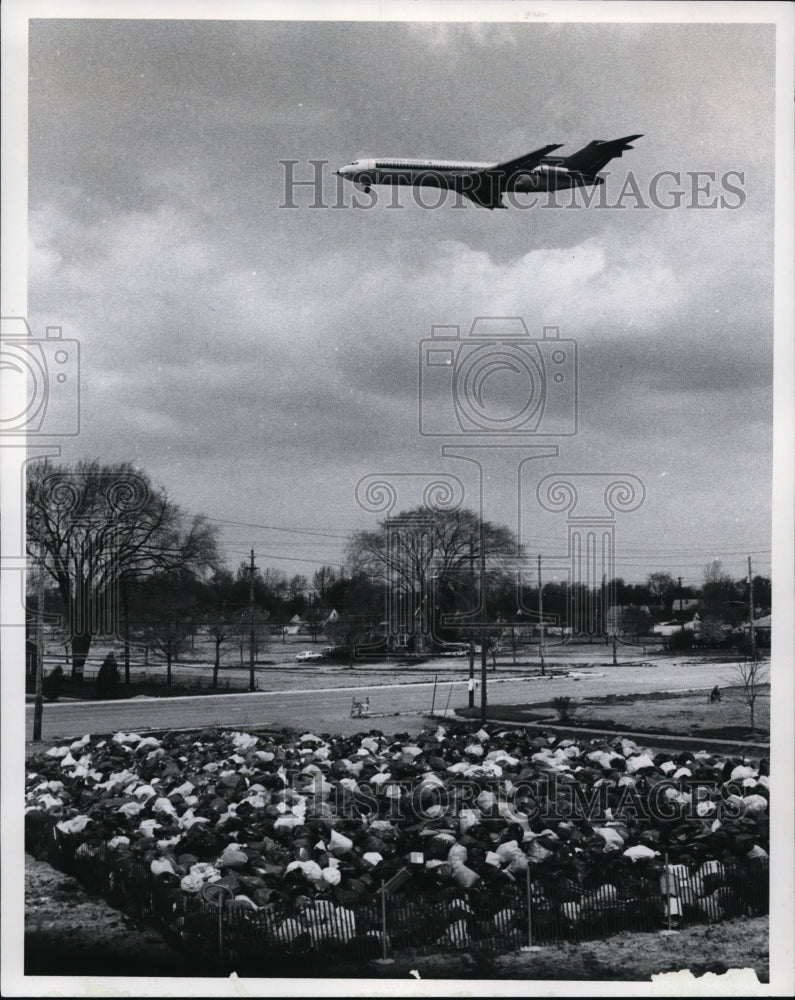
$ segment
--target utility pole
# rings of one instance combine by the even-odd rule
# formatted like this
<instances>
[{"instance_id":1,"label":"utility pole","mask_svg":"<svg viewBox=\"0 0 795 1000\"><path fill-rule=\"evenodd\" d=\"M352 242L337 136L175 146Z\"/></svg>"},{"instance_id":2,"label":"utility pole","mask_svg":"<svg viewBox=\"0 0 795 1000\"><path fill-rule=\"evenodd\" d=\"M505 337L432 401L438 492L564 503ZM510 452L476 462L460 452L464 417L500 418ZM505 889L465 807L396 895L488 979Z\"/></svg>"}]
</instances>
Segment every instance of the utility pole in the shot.
<instances>
[{"instance_id":1,"label":"utility pole","mask_svg":"<svg viewBox=\"0 0 795 1000\"><path fill-rule=\"evenodd\" d=\"M250 554L250 564L249 568L250 580L250 596L249 604L250 616L250 640L249 663L250 672L249 685L249 691L255 691L255 672L254 663L255 659L254 655L255 639L254 610L254 576L256 568L254 562L254 551L252 547Z\"/></svg>"},{"instance_id":2,"label":"utility pole","mask_svg":"<svg viewBox=\"0 0 795 1000\"><path fill-rule=\"evenodd\" d=\"M37 572L37 642L36 675L33 729L33 741L40 741L42 737L43 696L44 654L44 566L45 552L44 547L41 542L38 549L39 553Z\"/></svg>"},{"instance_id":3,"label":"utility pole","mask_svg":"<svg viewBox=\"0 0 795 1000\"><path fill-rule=\"evenodd\" d=\"M469 670L468 693L468 705L470 709L474 708L475 702L475 671L474 667L475 651L474 630L470 626L469 635ZM470 537L469 550L470 574L470 587L473 603L474 601L475 588L474 581L474 540Z\"/></svg>"},{"instance_id":4,"label":"utility pole","mask_svg":"<svg viewBox=\"0 0 795 1000\"><path fill-rule=\"evenodd\" d=\"M485 546L485 529L481 520L480 533L480 585L481 619L482 626L481 633L481 725L485 726L487 714L487 650L486 627Z\"/></svg>"},{"instance_id":5,"label":"utility pole","mask_svg":"<svg viewBox=\"0 0 795 1000\"><path fill-rule=\"evenodd\" d=\"M128 581L126 575L121 579L122 597L122 608L124 619L124 633L123 637L124 645L124 664L125 686L129 687L130 683L130 631Z\"/></svg>"},{"instance_id":6,"label":"utility pole","mask_svg":"<svg viewBox=\"0 0 795 1000\"><path fill-rule=\"evenodd\" d=\"M541 570L541 555L539 554L537 558L538 572L538 609L540 633L540 650L541 672L542 676L545 676L544 641L543 597L543 592Z\"/></svg>"},{"instance_id":7,"label":"utility pole","mask_svg":"<svg viewBox=\"0 0 795 1000\"><path fill-rule=\"evenodd\" d=\"M757 653L754 623L754 609L753 586L753 581L751 561L751 557L748 555L748 572L749 594L749 626L751 645L753 663L757 661Z\"/></svg>"},{"instance_id":8,"label":"utility pole","mask_svg":"<svg viewBox=\"0 0 795 1000\"><path fill-rule=\"evenodd\" d=\"M682 588L682 578L680 575L678 578L679 606L680 615L683 609Z\"/></svg>"}]
</instances>

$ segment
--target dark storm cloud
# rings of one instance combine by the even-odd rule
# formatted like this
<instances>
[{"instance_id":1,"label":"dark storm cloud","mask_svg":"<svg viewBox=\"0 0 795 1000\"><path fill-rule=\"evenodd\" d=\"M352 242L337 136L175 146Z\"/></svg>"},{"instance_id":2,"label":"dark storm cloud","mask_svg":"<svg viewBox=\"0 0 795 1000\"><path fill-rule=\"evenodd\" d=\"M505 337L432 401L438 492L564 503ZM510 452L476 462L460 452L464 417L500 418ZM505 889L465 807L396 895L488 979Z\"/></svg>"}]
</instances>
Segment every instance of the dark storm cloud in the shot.
<instances>
[{"instance_id":1,"label":"dark storm cloud","mask_svg":"<svg viewBox=\"0 0 795 1000\"><path fill-rule=\"evenodd\" d=\"M72 450L121 458L130 453L202 508L217 511L221 477L230 516L250 520L252 469L267 482L267 504L304 524L317 518L315 494L303 488L301 472L322 478L335 524L359 516L350 501L356 478L370 470L440 465L429 442L418 435L419 344L435 324L458 324L465 338L476 315L521 316L536 339L547 324L580 343L582 436L568 451L586 456L599 440L642 468L650 447L672 446L697 414L703 441L747 451L746 427L726 419L740 404L769 463L771 279L772 32L764 26L444 25L86 21L36 21L31 29L30 146L30 304L34 326L57 322L82 342L84 430ZM296 160L295 178L312 179L309 159L325 159L324 198L336 197L332 168L363 154L499 159L557 140L568 154L587 141L639 132L645 135L611 170L619 189L630 169L643 193L659 170L680 171L685 207L673 212L626 202L624 209L544 208L489 213L471 206L424 211L405 193L394 211L385 192L373 210L312 210L313 190L296 188L297 210L285 210L285 159ZM746 199L736 211L689 209L690 171L743 171ZM687 498L706 475L723 484L715 447L706 446L699 471L679 469L678 490ZM739 475L732 488L739 493L750 484Z\"/></svg>"}]
</instances>

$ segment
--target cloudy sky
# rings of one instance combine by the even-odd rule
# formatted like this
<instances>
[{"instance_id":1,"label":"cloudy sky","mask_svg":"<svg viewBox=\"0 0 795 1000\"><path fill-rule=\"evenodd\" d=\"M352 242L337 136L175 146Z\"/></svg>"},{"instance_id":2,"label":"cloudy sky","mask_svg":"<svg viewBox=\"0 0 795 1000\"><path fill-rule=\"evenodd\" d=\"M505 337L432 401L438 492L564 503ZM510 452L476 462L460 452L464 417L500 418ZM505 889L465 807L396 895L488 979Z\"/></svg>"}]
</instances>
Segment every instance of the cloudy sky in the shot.
<instances>
[{"instance_id":1,"label":"cloudy sky","mask_svg":"<svg viewBox=\"0 0 795 1000\"><path fill-rule=\"evenodd\" d=\"M426 472L459 475L473 507L479 500L475 465L440 453L447 440L419 435L420 344L435 324L459 325L465 337L475 316L521 316L534 338L552 324L580 350L578 435L540 442L559 445L559 455L526 463L517 499L517 450L480 450L487 489L486 516L520 528L527 549L551 559L566 554L566 518L539 513L534 484L554 472L633 473L646 488L645 504L617 521L617 573L633 581L661 568L699 585L704 564L717 557L737 577L752 553L756 572L769 573L772 459L774 28L763 25L448 24L74 20L31 21L29 109L29 317L36 333L55 323L82 345L82 433L64 444L65 459L132 460L165 485L176 501L221 523L224 553L233 569L254 546L259 563L309 575L324 561L339 565L347 533L378 521L356 503L355 486L366 475L392 473L403 507L415 504ZM609 166L605 208L547 204L490 212L469 204L425 209L404 189L395 208L385 188L372 208L353 208L354 189L346 185L340 208L333 169L360 156L423 156L468 160L505 160L554 141L565 155L593 140L638 134L634 149ZM312 179L311 159L323 161L323 209L306 186L285 197L286 160L293 160L295 179Z\"/></svg>"}]
</instances>

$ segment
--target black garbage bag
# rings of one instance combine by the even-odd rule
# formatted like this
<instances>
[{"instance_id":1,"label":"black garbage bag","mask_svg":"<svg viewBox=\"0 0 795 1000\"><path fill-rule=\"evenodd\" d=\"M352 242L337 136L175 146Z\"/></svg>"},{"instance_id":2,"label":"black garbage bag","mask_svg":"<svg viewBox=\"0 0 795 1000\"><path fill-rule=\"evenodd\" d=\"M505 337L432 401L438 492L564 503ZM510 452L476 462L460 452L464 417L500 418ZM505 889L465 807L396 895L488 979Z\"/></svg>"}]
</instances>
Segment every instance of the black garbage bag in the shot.
<instances>
[{"instance_id":1,"label":"black garbage bag","mask_svg":"<svg viewBox=\"0 0 795 1000\"><path fill-rule=\"evenodd\" d=\"M52 671L43 678L42 685L42 693L44 698L51 701L57 701L60 697L65 679L63 668L59 664L54 667Z\"/></svg>"},{"instance_id":2,"label":"black garbage bag","mask_svg":"<svg viewBox=\"0 0 795 1000\"><path fill-rule=\"evenodd\" d=\"M224 845L214 831L208 829L202 824L197 823L191 826L181 838L177 846L180 853L188 853L194 855L202 860L215 859L221 852Z\"/></svg>"},{"instance_id":3,"label":"black garbage bag","mask_svg":"<svg viewBox=\"0 0 795 1000\"><path fill-rule=\"evenodd\" d=\"M120 681L118 668L112 649L107 655L101 666L96 678L96 697L99 699L110 699L118 696Z\"/></svg>"},{"instance_id":4,"label":"black garbage bag","mask_svg":"<svg viewBox=\"0 0 795 1000\"><path fill-rule=\"evenodd\" d=\"M50 818L44 810L32 809L25 814L25 851L36 858L40 858L46 853L51 837L51 828L52 824Z\"/></svg>"}]
</instances>

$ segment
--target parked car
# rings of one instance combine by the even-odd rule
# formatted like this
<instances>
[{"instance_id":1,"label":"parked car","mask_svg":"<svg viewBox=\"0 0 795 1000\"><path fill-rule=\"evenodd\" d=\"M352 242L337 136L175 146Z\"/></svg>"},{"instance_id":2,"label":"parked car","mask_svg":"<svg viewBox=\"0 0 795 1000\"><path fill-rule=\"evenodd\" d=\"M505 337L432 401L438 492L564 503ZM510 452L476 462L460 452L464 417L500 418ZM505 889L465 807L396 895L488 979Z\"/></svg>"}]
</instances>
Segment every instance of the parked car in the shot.
<instances>
[{"instance_id":1,"label":"parked car","mask_svg":"<svg viewBox=\"0 0 795 1000\"><path fill-rule=\"evenodd\" d=\"M439 655L444 656L450 656L463 657L469 655L469 643L449 643L442 646ZM478 656L481 651L481 645L475 645L475 652Z\"/></svg>"},{"instance_id":2,"label":"parked car","mask_svg":"<svg viewBox=\"0 0 795 1000\"><path fill-rule=\"evenodd\" d=\"M302 651L296 655L296 660L301 661L307 661L320 660L324 658L324 654L317 651Z\"/></svg>"}]
</instances>

